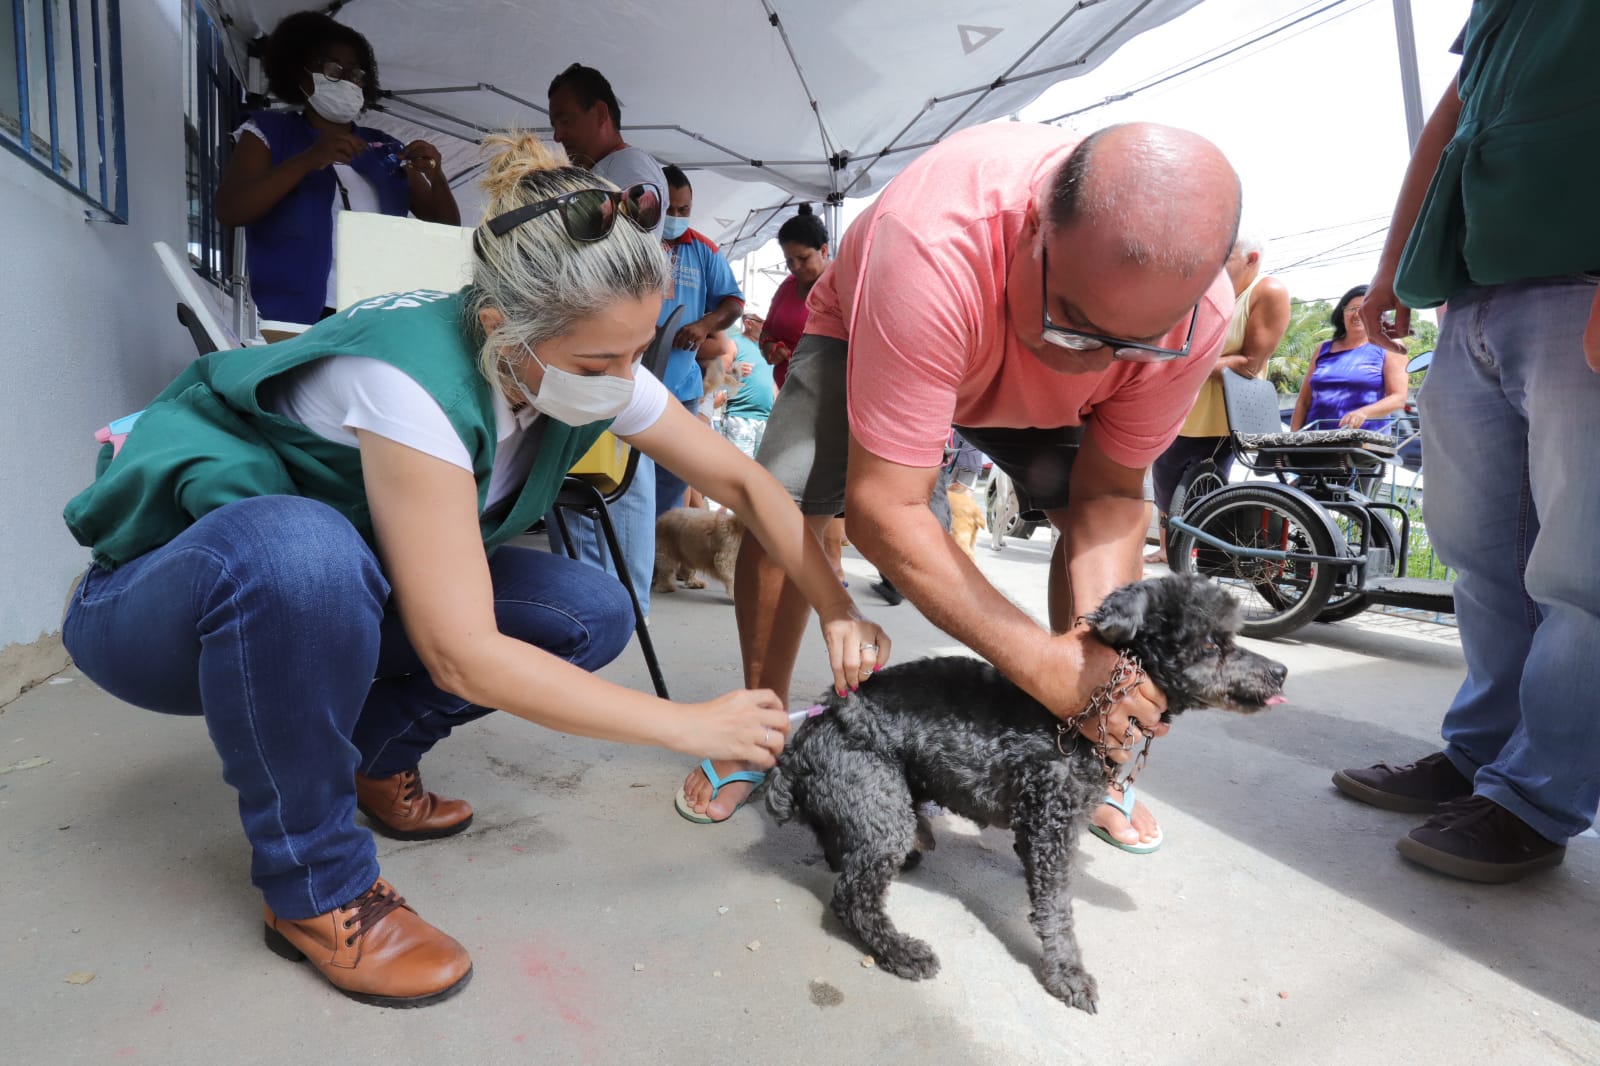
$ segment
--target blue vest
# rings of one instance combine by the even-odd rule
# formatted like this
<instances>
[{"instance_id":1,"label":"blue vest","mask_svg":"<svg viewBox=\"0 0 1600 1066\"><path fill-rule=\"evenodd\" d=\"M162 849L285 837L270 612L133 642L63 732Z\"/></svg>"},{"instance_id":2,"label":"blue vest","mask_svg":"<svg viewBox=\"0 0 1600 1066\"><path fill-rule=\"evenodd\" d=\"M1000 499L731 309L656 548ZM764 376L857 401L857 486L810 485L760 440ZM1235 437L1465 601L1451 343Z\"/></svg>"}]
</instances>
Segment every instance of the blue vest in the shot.
<instances>
[{"instance_id":1,"label":"blue vest","mask_svg":"<svg viewBox=\"0 0 1600 1066\"><path fill-rule=\"evenodd\" d=\"M299 185L257 221L247 226L247 260L252 295L263 318L311 324L319 320L326 302L327 282L333 259L333 221L331 207L337 188L332 166L308 174ZM387 150L373 149L356 156L350 166L376 188L382 214L402 216L409 211L410 191L405 172L386 157L404 150L394 137L373 128L356 126L353 132L370 142L381 142ZM299 112L263 111L251 115L269 143L273 167L311 147L318 133Z\"/></svg>"}]
</instances>

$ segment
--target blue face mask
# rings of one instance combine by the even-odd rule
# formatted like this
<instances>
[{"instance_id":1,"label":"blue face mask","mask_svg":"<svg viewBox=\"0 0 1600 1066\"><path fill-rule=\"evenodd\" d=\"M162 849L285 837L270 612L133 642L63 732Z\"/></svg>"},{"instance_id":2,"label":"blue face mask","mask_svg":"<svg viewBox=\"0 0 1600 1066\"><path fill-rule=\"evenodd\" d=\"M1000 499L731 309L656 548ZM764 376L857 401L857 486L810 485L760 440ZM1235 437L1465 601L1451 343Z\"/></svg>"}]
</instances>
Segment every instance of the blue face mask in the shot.
<instances>
[{"instance_id":1,"label":"blue face mask","mask_svg":"<svg viewBox=\"0 0 1600 1066\"><path fill-rule=\"evenodd\" d=\"M688 228L689 222L687 217L665 216L663 232L664 240L676 240L682 237Z\"/></svg>"}]
</instances>

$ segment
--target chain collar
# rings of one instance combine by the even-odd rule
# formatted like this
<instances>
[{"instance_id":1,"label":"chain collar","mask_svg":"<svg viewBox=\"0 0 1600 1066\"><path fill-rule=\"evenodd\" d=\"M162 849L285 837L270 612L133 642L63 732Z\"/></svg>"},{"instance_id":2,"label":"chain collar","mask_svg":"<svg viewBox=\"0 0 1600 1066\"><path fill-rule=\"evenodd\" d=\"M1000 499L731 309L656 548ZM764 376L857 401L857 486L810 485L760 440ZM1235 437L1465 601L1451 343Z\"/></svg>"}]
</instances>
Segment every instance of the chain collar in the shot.
<instances>
[{"instance_id":1,"label":"chain collar","mask_svg":"<svg viewBox=\"0 0 1600 1066\"><path fill-rule=\"evenodd\" d=\"M1146 735L1143 746L1125 773L1119 773L1119 766L1109 758L1112 751L1134 751L1134 722L1129 719L1120 745L1108 745L1106 718L1112 706L1135 690L1145 677L1141 664L1137 657L1124 652L1120 654L1116 665L1109 679L1094 690L1086 708L1071 718L1058 723L1056 743L1059 752L1065 756L1073 756L1083 736L1081 727L1092 718L1097 726L1097 734L1090 742L1105 771L1108 788L1120 794L1124 794L1146 763L1153 735ZM1064 741L1070 732L1072 740L1069 748Z\"/></svg>"}]
</instances>

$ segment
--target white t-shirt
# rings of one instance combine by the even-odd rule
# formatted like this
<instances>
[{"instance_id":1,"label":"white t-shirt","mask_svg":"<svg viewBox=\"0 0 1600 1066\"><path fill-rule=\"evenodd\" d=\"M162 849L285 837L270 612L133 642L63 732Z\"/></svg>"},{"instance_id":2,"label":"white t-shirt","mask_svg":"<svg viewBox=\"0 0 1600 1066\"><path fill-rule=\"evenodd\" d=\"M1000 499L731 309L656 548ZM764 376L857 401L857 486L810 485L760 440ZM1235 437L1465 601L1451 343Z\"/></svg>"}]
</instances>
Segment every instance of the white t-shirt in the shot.
<instances>
[{"instance_id":1,"label":"white t-shirt","mask_svg":"<svg viewBox=\"0 0 1600 1066\"><path fill-rule=\"evenodd\" d=\"M331 200L331 210L333 221L333 232L337 233L337 221L339 213L344 209L344 199L339 192L341 185L349 199L349 210L357 212L379 213L381 209L377 189L370 181L350 167L342 164L334 164L333 169L336 181ZM252 120L247 120L233 134L235 141L244 133L251 133L270 149L270 142L265 134ZM336 307L336 266L331 264L328 275L324 307Z\"/></svg>"},{"instance_id":2,"label":"white t-shirt","mask_svg":"<svg viewBox=\"0 0 1600 1066\"><path fill-rule=\"evenodd\" d=\"M326 440L358 448L357 430L365 430L472 472L471 456L437 401L410 376L387 362L363 356L339 355L314 361L270 381L261 393L262 407L299 423ZM527 432L539 414L528 407L516 412L497 390L494 396L497 444L485 506L491 507L522 489L536 456L536 436ZM649 429L662 416L670 393L642 364L634 369L635 386L629 404L614 420L610 430L621 438Z\"/></svg>"}]
</instances>

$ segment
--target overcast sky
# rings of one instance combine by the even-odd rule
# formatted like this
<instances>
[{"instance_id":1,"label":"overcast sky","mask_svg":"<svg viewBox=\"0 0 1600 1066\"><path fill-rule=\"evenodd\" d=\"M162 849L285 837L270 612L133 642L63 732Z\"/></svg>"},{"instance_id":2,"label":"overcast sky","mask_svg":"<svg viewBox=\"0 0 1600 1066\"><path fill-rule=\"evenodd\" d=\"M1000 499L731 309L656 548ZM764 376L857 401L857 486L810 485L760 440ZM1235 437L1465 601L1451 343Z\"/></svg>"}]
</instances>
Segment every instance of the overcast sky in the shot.
<instances>
[{"instance_id":1,"label":"overcast sky","mask_svg":"<svg viewBox=\"0 0 1600 1066\"><path fill-rule=\"evenodd\" d=\"M1369 281L1409 154L1391 0L1351 0L1208 66L1122 101L1090 110L1069 122L1084 133L1115 122L1150 120L1191 128L1221 146L1242 177L1247 222L1270 240L1265 267L1284 278L1296 298L1336 297L1351 285ZM1135 88L1326 5L1298 0L1206 0L1182 16L1131 41L1091 73L1056 84L1019 115L1023 120L1044 121ZM1471 0L1417 0L1413 12L1424 116L1430 111L1456 72L1458 59L1446 51L1466 19ZM776 282L751 277L751 303L764 308ZM776 256L775 244L755 257L764 266ZM846 223L865 205L846 203Z\"/></svg>"}]
</instances>

